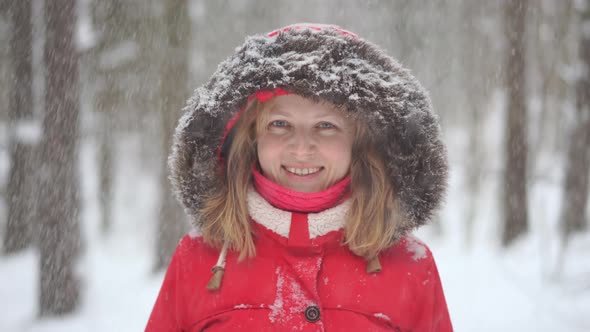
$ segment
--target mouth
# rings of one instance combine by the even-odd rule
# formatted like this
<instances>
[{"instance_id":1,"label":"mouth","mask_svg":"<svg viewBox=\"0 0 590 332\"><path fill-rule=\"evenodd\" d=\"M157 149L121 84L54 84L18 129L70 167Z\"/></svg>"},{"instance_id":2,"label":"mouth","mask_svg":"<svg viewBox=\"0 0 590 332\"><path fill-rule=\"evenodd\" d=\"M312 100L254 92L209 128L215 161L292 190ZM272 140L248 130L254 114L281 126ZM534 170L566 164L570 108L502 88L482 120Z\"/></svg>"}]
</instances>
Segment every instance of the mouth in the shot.
<instances>
[{"instance_id":1,"label":"mouth","mask_svg":"<svg viewBox=\"0 0 590 332\"><path fill-rule=\"evenodd\" d=\"M289 173L290 173L297 176L301 176L301 177L313 175L319 173L322 169L323 171L324 167L299 168L282 166L283 169Z\"/></svg>"}]
</instances>

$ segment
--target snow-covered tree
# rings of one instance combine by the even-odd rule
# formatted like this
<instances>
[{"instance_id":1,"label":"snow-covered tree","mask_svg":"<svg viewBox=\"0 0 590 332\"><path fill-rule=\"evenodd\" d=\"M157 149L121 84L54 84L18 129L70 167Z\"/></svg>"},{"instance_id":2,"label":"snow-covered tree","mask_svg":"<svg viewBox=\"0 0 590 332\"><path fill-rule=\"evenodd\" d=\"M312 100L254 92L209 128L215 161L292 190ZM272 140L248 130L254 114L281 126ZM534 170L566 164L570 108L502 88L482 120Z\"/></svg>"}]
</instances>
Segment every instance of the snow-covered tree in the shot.
<instances>
[{"instance_id":1,"label":"snow-covered tree","mask_svg":"<svg viewBox=\"0 0 590 332\"><path fill-rule=\"evenodd\" d=\"M160 96L159 104L161 115L162 147L163 154L162 163L162 172L160 176L160 211L158 224L155 269L158 270L166 267L179 241L186 232L187 225L186 218L180 205L172 193L168 176L166 155L170 152L174 130L182 109L189 94L188 87L190 42L191 38L191 24L188 12L188 0L172 0L166 2L163 20L163 27L166 33L158 49L162 52L161 57L163 63L161 67Z\"/></svg>"},{"instance_id":2,"label":"snow-covered tree","mask_svg":"<svg viewBox=\"0 0 590 332\"><path fill-rule=\"evenodd\" d=\"M41 315L57 315L71 312L76 309L80 299L80 284L75 272L75 263L80 250L80 239L79 212L80 208L79 189L78 145L79 133L79 104L78 57L74 41L76 22L76 0L63 0L45 2L46 40L44 55L46 70L45 110L43 127L44 131L41 147L40 177L39 190L39 209L38 220L40 227L39 235L40 267L40 304L39 309Z\"/></svg>"},{"instance_id":3,"label":"snow-covered tree","mask_svg":"<svg viewBox=\"0 0 590 332\"><path fill-rule=\"evenodd\" d=\"M506 73L507 105L505 149L504 190L502 195L503 203L503 223L502 241L503 245L509 245L518 237L528 230L527 178L526 174L527 164L527 108L526 101L527 97L525 67L525 44L524 40L526 23L527 0L507 0L505 4L505 29L508 42L505 49L506 59Z\"/></svg>"},{"instance_id":4,"label":"snow-covered tree","mask_svg":"<svg viewBox=\"0 0 590 332\"><path fill-rule=\"evenodd\" d=\"M586 214L589 191L590 149L590 1L580 2L584 5L580 10L579 60L582 68L576 83L576 109L574 125L568 147L566 166L566 173L564 185L564 191L560 222L563 237L567 238L571 233L588 229Z\"/></svg>"},{"instance_id":5,"label":"snow-covered tree","mask_svg":"<svg viewBox=\"0 0 590 332\"><path fill-rule=\"evenodd\" d=\"M3 242L3 250L7 253L16 252L29 246L33 240L33 232L35 203L34 156L36 141L36 130L33 109L33 97L32 82L33 78L32 47L32 5L30 0L11 0L8 9L12 27L10 45L11 81L8 114L8 124L11 129L8 141L11 159L7 191L8 213Z\"/></svg>"}]
</instances>

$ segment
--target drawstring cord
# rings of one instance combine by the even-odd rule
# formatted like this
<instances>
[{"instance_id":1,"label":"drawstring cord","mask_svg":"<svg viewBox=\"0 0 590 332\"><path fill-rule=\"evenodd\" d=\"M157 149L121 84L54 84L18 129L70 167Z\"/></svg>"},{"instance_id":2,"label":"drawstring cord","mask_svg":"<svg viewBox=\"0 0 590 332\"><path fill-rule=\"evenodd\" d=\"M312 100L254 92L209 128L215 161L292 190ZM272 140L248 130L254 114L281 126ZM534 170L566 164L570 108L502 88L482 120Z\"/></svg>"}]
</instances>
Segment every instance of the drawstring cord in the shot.
<instances>
[{"instance_id":1,"label":"drawstring cord","mask_svg":"<svg viewBox=\"0 0 590 332\"><path fill-rule=\"evenodd\" d=\"M366 259L367 264L366 265L366 272L369 274L373 274L381 272L382 269L378 256L374 256L376 257Z\"/></svg>"},{"instance_id":2,"label":"drawstring cord","mask_svg":"<svg viewBox=\"0 0 590 332\"><path fill-rule=\"evenodd\" d=\"M212 269L213 275L206 286L207 290L212 291L219 290L221 285L225 268L226 259L228 246L228 242L225 240L216 264Z\"/></svg>"}]
</instances>

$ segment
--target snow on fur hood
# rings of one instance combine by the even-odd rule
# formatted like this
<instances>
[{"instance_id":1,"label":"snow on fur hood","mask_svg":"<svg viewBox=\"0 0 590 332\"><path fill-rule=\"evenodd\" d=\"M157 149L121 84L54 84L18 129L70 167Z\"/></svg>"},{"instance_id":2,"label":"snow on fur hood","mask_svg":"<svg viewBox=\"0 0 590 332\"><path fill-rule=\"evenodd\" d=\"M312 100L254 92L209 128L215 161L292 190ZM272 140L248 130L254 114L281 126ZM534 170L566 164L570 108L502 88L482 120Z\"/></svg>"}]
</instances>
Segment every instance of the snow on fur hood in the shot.
<instances>
[{"instance_id":1,"label":"snow on fur hood","mask_svg":"<svg viewBox=\"0 0 590 332\"><path fill-rule=\"evenodd\" d=\"M246 104L248 97L260 90L282 88L314 100L324 99L338 105L343 105L348 112L363 119L367 123L385 162L390 180L399 199L402 218L397 230L396 238L427 222L441 202L446 188L448 169L446 149L441 140L440 128L426 91L414 77L395 60L374 44L338 27L321 25L294 25L267 34L248 37L243 45L237 48L234 54L221 63L209 81L194 92L187 105L176 129L172 153L169 158L172 185L178 198L184 206L194 225L200 226L199 211L205 197L219 185L216 178L218 167L216 155L228 120Z\"/></svg>"}]
</instances>

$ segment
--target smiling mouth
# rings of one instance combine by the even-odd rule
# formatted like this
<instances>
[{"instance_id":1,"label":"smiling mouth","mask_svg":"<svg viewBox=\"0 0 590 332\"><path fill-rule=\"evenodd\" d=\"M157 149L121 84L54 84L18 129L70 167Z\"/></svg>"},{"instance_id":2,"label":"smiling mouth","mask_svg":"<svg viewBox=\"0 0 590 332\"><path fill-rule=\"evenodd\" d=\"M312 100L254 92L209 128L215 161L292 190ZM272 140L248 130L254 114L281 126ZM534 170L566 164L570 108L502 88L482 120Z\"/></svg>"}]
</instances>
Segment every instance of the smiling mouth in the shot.
<instances>
[{"instance_id":1,"label":"smiling mouth","mask_svg":"<svg viewBox=\"0 0 590 332\"><path fill-rule=\"evenodd\" d=\"M287 167L283 166L283 167L286 171L295 175L301 176L305 176L310 175L317 173L323 169L323 167L309 168L299 168Z\"/></svg>"}]
</instances>

